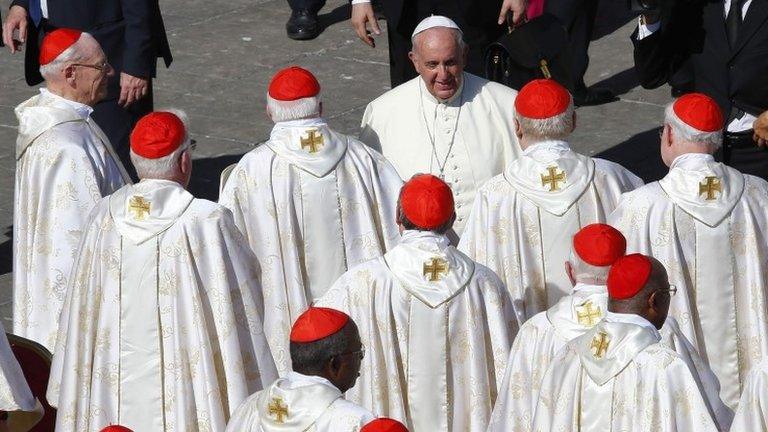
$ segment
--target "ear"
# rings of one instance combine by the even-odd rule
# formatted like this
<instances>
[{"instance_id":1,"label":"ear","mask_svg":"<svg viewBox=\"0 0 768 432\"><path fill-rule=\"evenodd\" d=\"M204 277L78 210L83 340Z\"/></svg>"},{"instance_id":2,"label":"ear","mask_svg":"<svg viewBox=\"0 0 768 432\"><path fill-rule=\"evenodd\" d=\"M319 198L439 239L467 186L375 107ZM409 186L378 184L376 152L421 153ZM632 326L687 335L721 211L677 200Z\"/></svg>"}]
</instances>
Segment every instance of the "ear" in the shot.
<instances>
[{"instance_id":1,"label":"ear","mask_svg":"<svg viewBox=\"0 0 768 432\"><path fill-rule=\"evenodd\" d=\"M518 142L522 137L522 130L519 122L517 119L513 119L514 123L515 134L518 139Z\"/></svg>"},{"instance_id":2,"label":"ear","mask_svg":"<svg viewBox=\"0 0 768 432\"><path fill-rule=\"evenodd\" d=\"M673 129L668 123L664 123L664 128L666 129L667 135L667 144L670 148L673 144L674 140L676 140Z\"/></svg>"},{"instance_id":3,"label":"ear","mask_svg":"<svg viewBox=\"0 0 768 432\"><path fill-rule=\"evenodd\" d=\"M73 84L75 79L76 71L76 67L71 65L68 65L68 66L62 69L63 74L66 81Z\"/></svg>"},{"instance_id":4,"label":"ear","mask_svg":"<svg viewBox=\"0 0 768 432\"><path fill-rule=\"evenodd\" d=\"M180 166L182 174L186 176L190 176L192 168L192 161L191 156L189 150L184 150L181 155Z\"/></svg>"},{"instance_id":5,"label":"ear","mask_svg":"<svg viewBox=\"0 0 768 432\"><path fill-rule=\"evenodd\" d=\"M409 60L410 59L411 60L414 67L417 71L418 73L419 69L419 65L418 61L417 56L413 50L408 53Z\"/></svg>"},{"instance_id":6,"label":"ear","mask_svg":"<svg viewBox=\"0 0 768 432\"><path fill-rule=\"evenodd\" d=\"M576 285L575 271L570 261L565 261L565 270L568 277L573 287L574 286Z\"/></svg>"}]
</instances>

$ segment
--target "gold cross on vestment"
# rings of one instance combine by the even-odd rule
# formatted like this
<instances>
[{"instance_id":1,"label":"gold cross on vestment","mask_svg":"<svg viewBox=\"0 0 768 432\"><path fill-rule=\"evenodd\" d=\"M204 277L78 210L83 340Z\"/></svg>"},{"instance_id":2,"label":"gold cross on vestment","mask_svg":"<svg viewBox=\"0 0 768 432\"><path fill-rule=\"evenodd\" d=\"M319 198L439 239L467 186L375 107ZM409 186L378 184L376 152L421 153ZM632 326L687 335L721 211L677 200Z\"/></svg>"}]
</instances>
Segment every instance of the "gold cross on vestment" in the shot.
<instances>
[{"instance_id":1,"label":"gold cross on vestment","mask_svg":"<svg viewBox=\"0 0 768 432\"><path fill-rule=\"evenodd\" d=\"M133 214L133 219L137 221L141 221L145 220L150 211L150 202L145 200L142 196L132 196L129 201L129 212Z\"/></svg>"},{"instance_id":2,"label":"gold cross on vestment","mask_svg":"<svg viewBox=\"0 0 768 432\"><path fill-rule=\"evenodd\" d=\"M318 133L318 129L312 129L307 131L308 135L306 138L300 138L301 145L302 149L309 148L309 153L316 153L318 150L318 146L323 146L323 135Z\"/></svg>"},{"instance_id":3,"label":"gold cross on vestment","mask_svg":"<svg viewBox=\"0 0 768 432\"><path fill-rule=\"evenodd\" d=\"M429 275L429 281L439 281L442 274L446 274L449 269L448 262L440 258L436 257L431 259L429 263L425 262L423 265L423 275L425 276Z\"/></svg>"},{"instance_id":4,"label":"gold cross on vestment","mask_svg":"<svg viewBox=\"0 0 768 432\"><path fill-rule=\"evenodd\" d=\"M556 191L560 190L558 182L566 182L566 173L563 171L557 172L558 168L557 166L551 166L547 168L548 175L541 174L541 182L542 186L547 186L549 183L549 191Z\"/></svg>"},{"instance_id":5,"label":"gold cross on vestment","mask_svg":"<svg viewBox=\"0 0 768 432\"><path fill-rule=\"evenodd\" d=\"M591 299L580 306L576 307L577 317L579 324L586 326L592 327L599 321L602 316L602 313L600 307L594 308Z\"/></svg>"},{"instance_id":6,"label":"gold cross on vestment","mask_svg":"<svg viewBox=\"0 0 768 432\"><path fill-rule=\"evenodd\" d=\"M699 195L706 193L707 195L705 199L708 200L716 200L715 192L722 192L721 187L721 182L719 178L715 176L705 176L705 182L699 183Z\"/></svg>"},{"instance_id":7,"label":"gold cross on vestment","mask_svg":"<svg viewBox=\"0 0 768 432\"><path fill-rule=\"evenodd\" d=\"M272 401L268 405L268 409L269 415L273 415L276 416L276 422L281 424L285 422L285 419L288 415L288 407L283 402L281 398L272 398Z\"/></svg>"},{"instance_id":8,"label":"gold cross on vestment","mask_svg":"<svg viewBox=\"0 0 768 432\"><path fill-rule=\"evenodd\" d=\"M601 359L605 354L608 348L610 343L610 339L607 333L601 331L593 338L591 343L590 348L593 352L594 357Z\"/></svg>"}]
</instances>

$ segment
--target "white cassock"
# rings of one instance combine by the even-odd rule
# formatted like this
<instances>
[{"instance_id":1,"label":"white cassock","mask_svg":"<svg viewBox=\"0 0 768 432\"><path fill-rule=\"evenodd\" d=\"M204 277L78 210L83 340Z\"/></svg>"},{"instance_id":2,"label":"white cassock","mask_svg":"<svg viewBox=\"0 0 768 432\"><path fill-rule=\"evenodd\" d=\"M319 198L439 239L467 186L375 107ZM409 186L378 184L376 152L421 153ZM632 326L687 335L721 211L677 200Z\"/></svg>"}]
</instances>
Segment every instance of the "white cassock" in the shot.
<instances>
[{"instance_id":1,"label":"white cassock","mask_svg":"<svg viewBox=\"0 0 768 432\"><path fill-rule=\"evenodd\" d=\"M734 419L731 429L734 432L744 431L757 432L763 432L768 431L768 359L764 359L761 363L756 366L746 377L744 381L744 387Z\"/></svg>"},{"instance_id":2,"label":"white cassock","mask_svg":"<svg viewBox=\"0 0 768 432\"><path fill-rule=\"evenodd\" d=\"M536 315L523 324L511 349L504 378L492 416L489 432L519 431L530 432L542 380L553 359L570 341L587 332L605 316L607 309L608 294L605 286L576 283L571 295L564 297L553 307ZM661 343L671 350L676 351L687 365L704 396L711 413L721 431L727 431L733 416L732 412L719 397L719 385L715 376L690 343L682 334L674 318L669 317L661 331Z\"/></svg>"},{"instance_id":3,"label":"white cassock","mask_svg":"<svg viewBox=\"0 0 768 432\"><path fill-rule=\"evenodd\" d=\"M401 177L406 180L418 173L431 173L442 177L450 185L454 195L457 218L453 227L458 236L462 233L477 191L485 182L501 172L513 160L519 156L520 150L514 130L514 103L517 92L507 87L464 72L462 86L451 99L441 102L429 93L421 78L417 77L391 90L368 104L362 119L360 140L382 153L394 166Z\"/></svg>"},{"instance_id":4,"label":"white cassock","mask_svg":"<svg viewBox=\"0 0 768 432\"><path fill-rule=\"evenodd\" d=\"M757 177L746 175L715 161L710 154L686 154L675 159L669 172L663 179L625 195L608 221L624 233L628 243L627 251L636 251L654 256L666 266L671 283L679 289L670 306L670 315L676 317L684 334L689 338L720 380L722 400L732 408L736 408L742 388L742 380L751 369L768 356L768 315L765 310L768 299L768 243L765 234L768 230L768 183Z\"/></svg>"},{"instance_id":5,"label":"white cassock","mask_svg":"<svg viewBox=\"0 0 768 432\"><path fill-rule=\"evenodd\" d=\"M339 279L318 304L344 311L357 323L366 352L357 384L346 394L347 398L381 415L401 420L413 432L452 431L485 431L506 363L508 352L517 330L517 325L511 302L502 283L492 271L474 262L450 245L447 237L430 232L404 231L401 243L382 257L354 268ZM434 274L440 280L430 281Z\"/></svg>"},{"instance_id":6,"label":"white cassock","mask_svg":"<svg viewBox=\"0 0 768 432\"><path fill-rule=\"evenodd\" d=\"M572 151L565 141L546 141L528 147L520 158L511 163L502 174L493 178L480 189L459 248L475 260L494 270L503 280L513 299L521 323L553 305L562 297L570 293L572 286L565 271L564 263L569 259L573 235L586 225L605 221L623 192L634 189L643 183L640 179L619 165L602 159L588 157Z\"/></svg>"},{"instance_id":7,"label":"white cassock","mask_svg":"<svg viewBox=\"0 0 768 432\"><path fill-rule=\"evenodd\" d=\"M604 320L582 335L573 340L555 356L543 378L537 402L532 430L539 432L571 431L590 432L620 431L625 432L695 432L719 431L696 380L689 367L680 355L660 342L661 336L651 323L636 315L609 313Z\"/></svg>"},{"instance_id":8,"label":"white cassock","mask_svg":"<svg viewBox=\"0 0 768 432\"><path fill-rule=\"evenodd\" d=\"M195 198L176 182L161 180L143 180L136 185L124 187L98 203L87 225L65 304L47 394L50 404L58 408L56 431L95 432L110 424L120 424L137 431L223 431L232 413L241 402L278 376L262 328L263 307L255 258L234 223L230 212L218 204Z\"/></svg>"},{"instance_id":9,"label":"white cassock","mask_svg":"<svg viewBox=\"0 0 768 432\"><path fill-rule=\"evenodd\" d=\"M90 116L93 110L89 106L65 99L41 88L41 93L20 104L15 110L19 123L19 132L16 144L16 173L15 184L13 272L14 288L13 334L41 343L50 351L54 348L59 315L70 279L69 273L76 256L84 222L97 201L130 181L104 133Z\"/></svg>"},{"instance_id":10,"label":"white cassock","mask_svg":"<svg viewBox=\"0 0 768 432\"><path fill-rule=\"evenodd\" d=\"M269 141L244 156L233 171L223 190L220 202L233 212L236 224L245 235L260 264L265 306L270 313L265 316L265 331L281 376L290 371L289 334L293 322L315 300L321 297L332 284L350 267L381 255L399 240L395 211L402 182L393 168L381 155L352 138L333 132L322 118L276 123Z\"/></svg>"},{"instance_id":11,"label":"white cassock","mask_svg":"<svg viewBox=\"0 0 768 432\"><path fill-rule=\"evenodd\" d=\"M290 371L286 376L282 377L265 389L249 397L236 411L227 427L226 432L357 432L366 424L375 418L371 412L345 399L343 394L327 379L317 376L309 376Z\"/></svg>"}]
</instances>

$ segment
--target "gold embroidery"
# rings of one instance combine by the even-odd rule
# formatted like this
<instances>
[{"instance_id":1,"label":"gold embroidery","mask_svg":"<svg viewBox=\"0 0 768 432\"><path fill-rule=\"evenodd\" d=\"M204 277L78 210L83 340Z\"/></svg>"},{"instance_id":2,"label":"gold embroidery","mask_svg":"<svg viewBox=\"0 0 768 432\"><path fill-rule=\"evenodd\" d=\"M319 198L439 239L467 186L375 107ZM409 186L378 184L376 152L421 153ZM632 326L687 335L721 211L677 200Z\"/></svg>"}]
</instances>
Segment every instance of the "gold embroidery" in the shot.
<instances>
[{"instance_id":1,"label":"gold embroidery","mask_svg":"<svg viewBox=\"0 0 768 432\"><path fill-rule=\"evenodd\" d=\"M576 307L578 323L582 325L591 327L595 325L602 317L602 313L600 307L594 308L591 299L580 306Z\"/></svg>"},{"instance_id":2,"label":"gold embroidery","mask_svg":"<svg viewBox=\"0 0 768 432\"><path fill-rule=\"evenodd\" d=\"M150 211L150 202L146 201L143 197L139 196L132 196L129 202L129 212L133 214L133 219L137 221L141 221L145 220Z\"/></svg>"},{"instance_id":3,"label":"gold embroidery","mask_svg":"<svg viewBox=\"0 0 768 432\"><path fill-rule=\"evenodd\" d=\"M593 339L590 348L593 352L594 357L599 359L603 358L608 348L610 343L610 339L607 333L600 331Z\"/></svg>"},{"instance_id":4,"label":"gold embroidery","mask_svg":"<svg viewBox=\"0 0 768 432\"><path fill-rule=\"evenodd\" d=\"M429 263L425 262L423 265L423 275L425 276L429 275L429 281L440 281L441 274L445 274L448 272L449 268L447 261L436 257L431 259Z\"/></svg>"},{"instance_id":5,"label":"gold embroidery","mask_svg":"<svg viewBox=\"0 0 768 432\"><path fill-rule=\"evenodd\" d=\"M542 186L547 186L549 183L549 191L556 191L561 190L557 182L561 182L565 183L566 179L566 174L563 170L557 173L558 167L556 166L551 166L547 168L548 175L541 174L541 180Z\"/></svg>"},{"instance_id":6,"label":"gold embroidery","mask_svg":"<svg viewBox=\"0 0 768 432\"><path fill-rule=\"evenodd\" d=\"M318 150L318 146L323 146L323 138L322 134L318 134L318 132L315 128L308 131L308 138L300 138L301 145L302 149L309 148L309 153L316 153Z\"/></svg>"},{"instance_id":7,"label":"gold embroidery","mask_svg":"<svg viewBox=\"0 0 768 432\"><path fill-rule=\"evenodd\" d=\"M272 398L271 402L268 406L269 415L274 415L276 418L276 422L282 424L285 422L285 419L288 415L288 407L283 402L281 398Z\"/></svg>"},{"instance_id":8,"label":"gold embroidery","mask_svg":"<svg viewBox=\"0 0 768 432\"><path fill-rule=\"evenodd\" d=\"M706 193L706 200L715 200L716 198L715 192L722 192L721 187L721 182L719 178L714 176L705 176L705 182L699 183L699 195Z\"/></svg>"}]
</instances>

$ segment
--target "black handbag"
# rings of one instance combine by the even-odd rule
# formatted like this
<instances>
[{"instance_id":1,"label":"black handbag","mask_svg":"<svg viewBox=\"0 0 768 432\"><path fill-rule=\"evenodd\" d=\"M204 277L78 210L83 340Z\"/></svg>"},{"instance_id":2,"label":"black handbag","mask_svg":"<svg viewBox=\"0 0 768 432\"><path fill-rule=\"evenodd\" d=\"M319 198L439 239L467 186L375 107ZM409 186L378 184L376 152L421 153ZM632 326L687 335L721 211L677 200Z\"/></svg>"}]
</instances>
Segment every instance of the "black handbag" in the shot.
<instances>
[{"instance_id":1,"label":"black handbag","mask_svg":"<svg viewBox=\"0 0 768 432\"><path fill-rule=\"evenodd\" d=\"M510 30L487 48L485 54L485 68L486 78L518 90L529 81L540 78L554 79L566 87L573 91L573 84L570 69L571 60L567 50L568 36L566 29L553 15L544 14L516 27L509 26Z\"/></svg>"}]
</instances>

